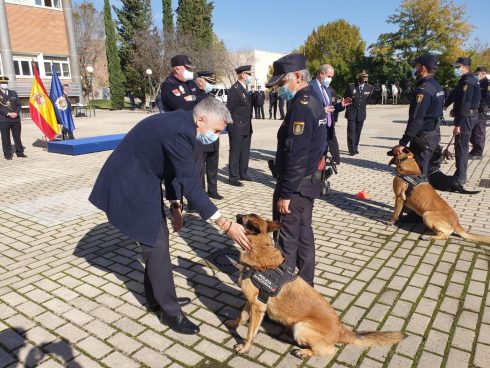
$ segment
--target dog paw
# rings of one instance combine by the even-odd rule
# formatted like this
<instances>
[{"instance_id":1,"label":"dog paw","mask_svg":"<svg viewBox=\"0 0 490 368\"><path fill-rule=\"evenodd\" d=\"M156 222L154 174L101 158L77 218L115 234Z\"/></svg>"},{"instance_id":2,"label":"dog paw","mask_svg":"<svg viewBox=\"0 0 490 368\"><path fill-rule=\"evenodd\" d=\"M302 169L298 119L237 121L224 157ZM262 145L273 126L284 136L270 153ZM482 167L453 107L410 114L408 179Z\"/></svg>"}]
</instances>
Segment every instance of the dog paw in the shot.
<instances>
[{"instance_id":1,"label":"dog paw","mask_svg":"<svg viewBox=\"0 0 490 368\"><path fill-rule=\"evenodd\" d=\"M296 357L302 359L306 359L312 356L313 354L311 350L309 349L295 349L291 351L291 354Z\"/></svg>"},{"instance_id":2,"label":"dog paw","mask_svg":"<svg viewBox=\"0 0 490 368\"><path fill-rule=\"evenodd\" d=\"M234 348L235 352L241 354L245 354L249 352L250 350L250 346L247 346L247 344L238 344L234 346Z\"/></svg>"},{"instance_id":3,"label":"dog paw","mask_svg":"<svg viewBox=\"0 0 490 368\"><path fill-rule=\"evenodd\" d=\"M224 322L226 327L234 329L237 329L239 325L239 321L235 319L231 319L233 320L227 320Z\"/></svg>"},{"instance_id":4,"label":"dog paw","mask_svg":"<svg viewBox=\"0 0 490 368\"><path fill-rule=\"evenodd\" d=\"M422 240L430 241L432 240L432 236L428 235L421 235L420 238Z\"/></svg>"}]
</instances>

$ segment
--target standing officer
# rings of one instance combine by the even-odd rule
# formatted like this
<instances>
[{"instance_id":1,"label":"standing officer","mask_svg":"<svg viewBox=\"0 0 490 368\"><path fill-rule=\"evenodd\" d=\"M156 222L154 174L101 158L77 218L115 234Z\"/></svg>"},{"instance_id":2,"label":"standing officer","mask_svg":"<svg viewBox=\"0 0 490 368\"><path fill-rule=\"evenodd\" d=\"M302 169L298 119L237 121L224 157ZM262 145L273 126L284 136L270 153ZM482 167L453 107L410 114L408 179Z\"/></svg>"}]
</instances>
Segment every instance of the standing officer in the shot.
<instances>
[{"instance_id":1,"label":"standing officer","mask_svg":"<svg viewBox=\"0 0 490 368\"><path fill-rule=\"evenodd\" d=\"M278 94L278 105L280 116L280 120L284 120L285 116L284 105L284 99L280 96Z\"/></svg>"},{"instance_id":2,"label":"standing officer","mask_svg":"<svg viewBox=\"0 0 490 368\"><path fill-rule=\"evenodd\" d=\"M262 90L260 84L257 88L256 95L256 100L258 116L258 119L265 119L264 109L265 97L265 92Z\"/></svg>"},{"instance_id":3,"label":"standing officer","mask_svg":"<svg viewBox=\"0 0 490 368\"><path fill-rule=\"evenodd\" d=\"M161 86L162 103L165 111L173 111L178 109L191 110L204 96L198 90L197 86L193 80L194 74L191 70L195 68L192 65L191 61L187 55L177 55L171 58L171 64L172 70L170 75L164 81Z\"/></svg>"},{"instance_id":4,"label":"standing officer","mask_svg":"<svg viewBox=\"0 0 490 368\"><path fill-rule=\"evenodd\" d=\"M358 149L361 133L366 116L366 106L373 90L372 86L368 84L368 74L366 70L362 70L357 76L358 80L354 83L349 84L344 93L344 97L349 97L352 99L352 103L346 108L345 116L348 121L347 130L347 137L349 154L352 156L359 153Z\"/></svg>"},{"instance_id":5,"label":"standing officer","mask_svg":"<svg viewBox=\"0 0 490 368\"><path fill-rule=\"evenodd\" d=\"M247 174L249 160L252 130L252 122L251 124L252 112L251 97L247 92L246 87L252 80L251 73L251 65L244 65L235 69L238 77L237 81L230 89L226 105L231 113L234 124L228 127L228 132L230 149L229 158L229 184L235 186L243 186L239 179L247 181L253 181Z\"/></svg>"},{"instance_id":6,"label":"standing officer","mask_svg":"<svg viewBox=\"0 0 490 368\"><path fill-rule=\"evenodd\" d=\"M12 134L14 141L17 158L18 156L23 158L27 157L24 153L24 148L21 141L21 102L16 92L8 89L8 78L0 75L0 131L4 158L7 160L12 160L13 153L12 152L10 135Z\"/></svg>"},{"instance_id":7,"label":"standing officer","mask_svg":"<svg viewBox=\"0 0 490 368\"><path fill-rule=\"evenodd\" d=\"M274 120L276 119L277 109L277 105L278 99L277 92L275 88L273 88L269 90L269 119L272 119L273 116Z\"/></svg>"},{"instance_id":8,"label":"standing officer","mask_svg":"<svg viewBox=\"0 0 490 368\"><path fill-rule=\"evenodd\" d=\"M168 182L175 180L182 183L185 197L192 201L200 212L203 219L213 220L224 232L244 249L250 249L250 244L241 225L232 222L223 218L218 210L205 194L200 185L195 163L192 157L197 140L204 141L217 139L219 134L231 120L229 112L221 102L213 98L206 98L191 111L178 111L162 114L153 115L143 120L130 130L102 167L89 198L90 202L106 213L108 220L123 233L141 244L145 266L144 286L148 310L157 312L158 319L175 331L185 334L194 334L199 332L199 328L186 317L181 310L181 306L191 303L189 298L177 298L172 273L172 266L169 251L169 233L162 205L162 181ZM179 231L183 224L180 204L175 201L172 207L172 215L174 219L174 231Z\"/></svg>"},{"instance_id":9,"label":"standing officer","mask_svg":"<svg viewBox=\"0 0 490 368\"><path fill-rule=\"evenodd\" d=\"M205 189L205 176L207 180L207 191L210 198L220 200L225 198L219 194L217 188L217 178L219 162L219 138L215 142L201 145L203 155L204 167L201 171L201 180L203 189ZM215 87L214 73L209 71L202 71L197 73L196 84L201 92L209 97L214 98L210 93Z\"/></svg>"},{"instance_id":10,"label":"standing officer","mask_svg":"<svg viewBox=\"0 0 490 368\"><path fill-rule=\"evenodd\" d=\"M433 154L438 147L440 142L440 132L439 127L440 119L443 114L443 110L445 97L441 87L434 77L437 68L438 62L434 55L426 54L416 58L412 64L414 67L414 74L417 79L415 89L409 109L409 117L405 133L398 143L400 144L391 148L395 154L400 154L409 143L412 151L423 175L428 175L429 167Z\"/></svg>"},{"instance_id":11,"label":"standing officer","mask_svg":"<svg viewBox=\"0 0 490 368\"><path fill-rule=\"evenodd\" d=\"M471 63L471 59L467 57L459 57L454 64L454 74L460 78L457 85L446 102L445 107L453 103L454 123L455 126L453 132L456 135L455 140L455 150L456 170L454 175L461 184L465 184L467 180L467 173L469 150L469 143L471 134L474 127L478 122L478 108L480 104L481 97L480 87L477 79L470 71Z\"/></svg>"},{"instance_id":12,"label":"standing officer","mask_svg":"<svg viewBox=\"0 0 490 368\"><path fill-rule=\"evenodd\" d=\"M273 197L273 214L274 220L281 221L281 228L278 234L278 244L287 260L287 264L292 268L298 267L300 276L313 286L315 263L315 252L314 237L312 227L312 215L314 200L320 196L322 189L321 170L318 170L319 163L324 160L323 156L326 140L326 114L323 106L308 83L310 75L306 68L306 58L300 54L289 54L273 62L273 75L266 87L278 86L278 95L291 102L287 115L278 131L277 136L278 141L275 162L278 175L277 182Z\"/></svg>"},{"instance_id":13,"label":"standing officer","mask_svg":"<svg viewBox=\"0 0 490 368\"><path fill-rule=\"evenodd\" d=\"M258 106L256 102L257 100L257 96L254 85L253 84L250 88L250 93L252 109L253 109L253 114L255 119L258 119Z\"/></svg>"},{"instance_id":14,"label":"standing officer","mask_svg":"<svg viewBox=\"0 0 490 368\"><path fill-rule=\"evenodd\" d=\"M476 69L475 73L480 85L480 103L478 109L478 121L473 129L470 140L473 149L469 153L469 158L472 159L481 160L483 154L486 136L486 110L489 106L489 102L488 98L489 94L489 85L487 77L487 67L481 66Z\"/></svg>"},{"instance_id":15,"label":"standing officer","mask_svg":"<svg viewBox=\"0 0 490 368\"><path fill-rule=\"evenodd\" d=\"M73 132L73 130L68 130L63 124L59 124L61 125L62 137L63 140L70 139L75 139ZM64 84L63 87L63 97L64 97L66 101L68 106L68 110L71 111L71 102L68 95L70 91L70 87L68 84Z\"/></svg>"}]
</instances>

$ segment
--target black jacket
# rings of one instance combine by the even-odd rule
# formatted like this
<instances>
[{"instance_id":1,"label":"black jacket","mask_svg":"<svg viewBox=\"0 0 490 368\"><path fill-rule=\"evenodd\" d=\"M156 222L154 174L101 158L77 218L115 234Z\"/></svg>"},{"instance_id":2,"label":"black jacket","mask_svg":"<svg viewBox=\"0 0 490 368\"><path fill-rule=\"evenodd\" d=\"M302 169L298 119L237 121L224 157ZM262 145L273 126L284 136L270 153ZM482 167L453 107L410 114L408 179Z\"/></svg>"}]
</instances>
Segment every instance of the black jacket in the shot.
<instances>
[{"instance_id":1,"label":"black jacket","mask_svg":"<svg viewBox=\"0 0 490 368\"><path fill-rule=\"evenodd\" d=\"M481 93L479 83L475 76L471 73L467 73L460 77L457 85L451 93L445 103L446 107L453 103L453 111L455 116L454 121L454 126L459 126L471 115L471 111L476 109L480 106Z\"/></svg>"},{"instance_id":2,"label":"black jacket","mask_svg":"<svg viewBox=\"0 0 490 368\"><path fill-rule=\"evenodd\" d=\"M358 82L349 84L344 93L344 98L348 97L352 98L352 103L346 107L346 111L345 116L347 120L362 121L366 120L366 106L371 96L374 87L365 82L362 92L360 91L360 87Z\"/></svg>"},{"instance_id":3,"label":"black jacket","mask_svg":"<svg viewBox=\"0 0 490 368\"><path fill-rule=\"evenodd\" d=\"M19 122L20 124L21 119L20 114L21 116L21 102L16 92L11 90L4 90L0 89L0 123L8 123ZM6 115L11 112L15 112L19 115L14 119Z\"/></svg>"},{"instance_id":4,"label":"black jacket","mask_svg":"<svg viewBox=\"0 0 490 368\"><path fill-rule=\"evenodd\" d=\"M195 105L201 100L207 96L200 91L194 81L192 80L185 82L180 81L172 74L170 74L161 85L161 90L162 102L165 112L174 111L180 109L187 110L192 110Z\"/></svg>"},{"instance_id":5,"label":"black jacket","mask_svg":"<svg viewBox=\"0 0 490 368\"><path fill-rule=\"evenodd\" d=\"M487 78L485 77L479 81L480 87L481 97L479 109L483 112L483 111L486 107L490 107L490 99L489 101L490 95L489 91L490 89L489 82Z\"/></svg>"},{"instance_id":6,"label":"black jacket","mask_svg":"<svg viewBox=\"0 0 490 368\"><path fill-rule=\"evenodd\" d=\"M233 135L236 134L252 134L252 128L251 119L252 113L251 96L245 89L241 83L238 81L230 88L226 105L230 112L233 120L233 124L227 127L228 133Z\"/></svg>"}]
</instances>

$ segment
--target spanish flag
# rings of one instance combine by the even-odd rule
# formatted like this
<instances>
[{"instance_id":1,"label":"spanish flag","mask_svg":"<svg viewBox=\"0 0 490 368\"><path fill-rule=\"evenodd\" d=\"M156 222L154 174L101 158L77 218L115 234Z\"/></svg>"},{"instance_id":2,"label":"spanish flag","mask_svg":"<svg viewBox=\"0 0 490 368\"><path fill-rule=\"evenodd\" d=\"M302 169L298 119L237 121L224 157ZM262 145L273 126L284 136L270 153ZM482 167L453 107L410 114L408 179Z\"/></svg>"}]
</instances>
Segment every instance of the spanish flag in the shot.
<instances>
[{"instance_id":1,"label":"spanish flag","mask_svg":"<svg viewBox=\"0 0 490 368\"><path fill-rule=\"evenodd\" d=\"M31 118L34 122L49 140L53 140L59 132L59 129L55 111L51 101L41 80L37 69L35 65L33 65L33 69L35 77L32 87L29 102L29 109Z\"/></svg>"}]
</instances>

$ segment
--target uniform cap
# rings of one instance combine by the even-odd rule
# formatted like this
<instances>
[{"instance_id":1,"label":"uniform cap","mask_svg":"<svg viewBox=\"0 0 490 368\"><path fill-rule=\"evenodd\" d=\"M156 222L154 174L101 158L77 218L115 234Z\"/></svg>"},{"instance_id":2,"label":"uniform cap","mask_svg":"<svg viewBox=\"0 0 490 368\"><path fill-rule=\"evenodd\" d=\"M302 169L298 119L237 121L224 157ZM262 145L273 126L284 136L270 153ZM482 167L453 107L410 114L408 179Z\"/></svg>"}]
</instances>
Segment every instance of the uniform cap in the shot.
<instances>
[{"instance_id":1,"label":"uniform cap","mask_svg":"<svg viewBox=\"0 0 490 368\"><path fill-rule=\"evenodd\" d=\"M365 70L363 70L356 76L361 77L368 77L369 75L367 71Z\"/></svg>"},{"instance_id":2,"label":"uniform cap","mask_svg":"<svg viewBox=\"0 0 490 368\"><path fill-rule=\"evenodd\" d=\"M214 74L214 72L210 71L199 71L201 72L197 72L197 77L203 78L203 79L212 84L215 84L216 82Z\"/></svg>"},{"instance_id":3,"label":"uniform cap","mask_svg":"<svg viewBox=\"0 0 490 368\"><path fill-rule=\"evenodd\" d=\"M194 68L196 67L192 66L192 63L190 59L187 55L176 55L171 58L171 67L181 66L185 66L187 68Z\"/></svg>"},{"instance_id":4,"label":"uniform cap","mask_svg":"<svg viewBox=\"0 0 490 368\"><path fill-rule=\"evenodd\" d=\"M235 72L238 74L245 72L247 72L251 73L252 66L250 65L244 65L235 69Z\"/></svg>"},{"instance_id":5,"label":"uniform cap","mask_svg":"<svg viewBox=\"0 0 490 368\"><path fill-rule=\"evenodd\" d=\"M436 69L438 65L438 61L436 57L430 54L425 54L418 57L410 63L413 67L417 64L418 64L422 65L429 69Z\"/></svg>"},{"instance_id":6,"label":"uniform cap","mask_svg":"<svg viewBox=\"0 0 490 368\"><path fill-rule=\"evenodd\" d=\"M486 74L487 70L487 67L483 66L478 66L480 67L477 67L475 72L477 73L481 72L485 72Z\"/></svg>"},{"instance_id":7,"label":"uniform cap","mask_svg":"<svg viewBox=\"0 0 490 368\"><path fill-rule=\"evenodd\" d=\"M467 57L459 57L454 64L455 67L458 67L462 65L465 66L471 66L471 58Z\"/></svg>"},{"instance_id":8,"label":"uniform cap","mask_svg":"<svg viewBox=\"0 0 490 368\"><path fill-rule=\"evenodd\" d=\"M9 80L9 78L5 76L0 76L0 83L7 83Z\"/></svg>"},{"instance_id":9,"label":"uniform cap","mask_svg":"<svg viewBox=\"0 0 490 368\"><path fill-rule=\"evenodd\" d=\"M273 64L273 75L266 85L266 87L271 87L278 84L287 73L301 70L306 69L306 60L304 55L300 54L289 54L277 60Z\"/></svg>"}]
</instances>

